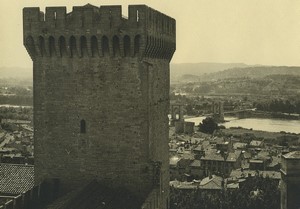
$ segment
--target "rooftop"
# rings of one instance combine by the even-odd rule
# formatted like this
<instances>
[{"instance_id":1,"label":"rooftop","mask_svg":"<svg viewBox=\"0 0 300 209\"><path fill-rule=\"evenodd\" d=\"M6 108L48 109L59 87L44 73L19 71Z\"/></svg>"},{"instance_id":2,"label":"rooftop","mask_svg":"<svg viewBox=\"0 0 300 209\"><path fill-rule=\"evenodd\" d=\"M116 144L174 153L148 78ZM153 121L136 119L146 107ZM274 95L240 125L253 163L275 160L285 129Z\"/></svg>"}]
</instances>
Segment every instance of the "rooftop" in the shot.
<instances>
[{"instance_id":1,"label":"rooftop","mask_svg":"<svg viewBox=\"0 0 300 209\"><path fill-rule=\"evenodd\" d=\"M19 194L29 190L33 188L34 184L34 168L33 166L25 165L8 164L0 163L0 194Z\"/></svg>"},{"instance_id":2,"label":"rooftop","mask_svg":"<svg viewBox=\"0 0 300 209\"><path fill-rule=\"evenodd\" d=\"M207 177L203 179L200 183L200 187L201 189L216 190L214 189L218 190L222 189L222 181L223 181L222 177L217 176L213 175L211 177Z\"/></svg>"},{"instance_id":3,"label":"rooftop","mask_svg":"<svg viewBox=\"0 0 300 209\"><path fill-rule=\"evenodd\" d=\"M194 160L190 165L190 167L201 167L201 161L199 160Z\"/></svg>"},{"instance_id":4,"label":"rooftop","mask_svg":"<svg viewBox=\"0 0 300 209\"><path fill-rule=\"evenodd\" d=\"M222 156L221 155L221 154L216 152L216 150L210 150L209 152L205 152L205 156L203 156L202 155L201 160L205 160L218 161L224 161L224 157Z\"/></svg>"},{"instance_id":5,"label":"rooftop","mask_svg":"<svg viewBox=\"0 0 300 209\"><path fill-rule=\"evenodd\" d=\"M230 174L230 177L239 179L240 178L245 178L250 176L252 177L258 175L257 171L253 170L247 170L235 169L237 170L232 170Z\"/></svg>"},{"instance_id":6,"label":"rooftop","mask_svg":"<svg viewBox=\"0 0 300 209\"><path fill-rule=\"evenodd\" d=\"M177 163L182 159L178 156L171 156L173 157L169 158L169 162L170 166L177 166Z\"/></svg>"},{"instance_id":7,"label":"rooftop","mask_svg":"<svg viewBox=\"0 0 300 209\"><path fill-rule=\"evenodd\" d=\"M222 154L221 153L216 151L215 149L212 149L207 152L205 152L205 156L203 156L202 155L201 160L218 161L225 161L226 158L226 162L235 162L239 157L241 153L240 151L231 152L226 155L222 156Z\"/></svg>"},{"instance_id":8,"label":"rooftop","mask_svg":"<svg viewBox=\"0 0 300 209\"><path fill-rule=\"evenodd\" d=\"M300 151L292 151L294 152L290 152L284 155L283 154L283 158L290 159L300 159Z\"/></svg>"},{"instance_id":9,"label":"rooftop","mask_svg":"<svg viewBox=\"0 0 300 209\"><path fill-rule=\"evenodd\" d=\"M265 178L268 177L268 178L280 180L281 178L281 173L277 171L259 171L259 175Z\"/></svg>"},{"instance_id":10,"label":"rooftop","mask_svg":"<svg viewBox=\"0 0 300 209\"><path fill-rule=\"evenodd\" d=\"M254 146L257 147L261 146L263 142L261 141L256 140L252 140L250 143L250 146Z\"/></svg>"},{"instance_id":11,"label":"rooftop","mask_svg":"<svg viewBox=\"0 0 300 209\"><path fill-rule=\"evenodd\" d=\"M173 181L170 181L170 186L178 189L195 189L199 188L199 186L200 182L196 180L195 180L191 182L181 182L177 180Z\"/></svg>"},{"instance_id":12,"label":"rooftop","mask_svg":"<svg viewBox=\"0 0 300 209\"><path fill-rule=\"evenodd\" d=\"M247 143L245 143L237 142L233 144L233 148L236 149L241 149L246 147L247 145Z\"/></svg>"},{"instance_id":13,"label":"rooftop","mask_svg":"<svg viewBox=\"0 0 300 209\"><path fill-rule=\"evenodd\" d=\"M263 163L263 160L252 159L248 162L251 163Z\"/></svg>"}]
</instances>

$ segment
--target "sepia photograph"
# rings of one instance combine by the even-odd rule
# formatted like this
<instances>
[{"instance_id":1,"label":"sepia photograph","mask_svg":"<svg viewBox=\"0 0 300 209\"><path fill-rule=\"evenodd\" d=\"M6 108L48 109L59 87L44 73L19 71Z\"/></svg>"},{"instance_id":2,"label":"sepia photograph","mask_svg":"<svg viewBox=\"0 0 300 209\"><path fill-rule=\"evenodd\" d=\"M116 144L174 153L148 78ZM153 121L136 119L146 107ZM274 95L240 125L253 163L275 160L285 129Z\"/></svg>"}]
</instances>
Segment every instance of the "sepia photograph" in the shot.
<instances>
[{"instance_id":1,"label":"sepia photograph","mask_svg":"<svg viewBox=\"0 0 300 209\"><path fill-rule=\"evenodd\" d=\"M300 2L296 0L185 0L1 0L0 6L0 209L300 209Z\"/></svg>"}]
</instances>

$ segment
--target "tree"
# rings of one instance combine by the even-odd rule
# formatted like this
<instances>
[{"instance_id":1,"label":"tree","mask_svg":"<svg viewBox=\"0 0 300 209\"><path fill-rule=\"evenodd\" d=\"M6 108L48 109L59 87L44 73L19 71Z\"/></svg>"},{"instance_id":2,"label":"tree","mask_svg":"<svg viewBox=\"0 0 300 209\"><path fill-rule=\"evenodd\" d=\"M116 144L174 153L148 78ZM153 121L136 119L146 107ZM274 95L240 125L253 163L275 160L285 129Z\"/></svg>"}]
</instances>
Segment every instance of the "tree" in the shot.
<instances>
[{"instance_id":1,"label":"tree","mask_svg":"<svg viewBox=\"0 0 300 209\"><path fill-rule=\"evenodd\" d=\"M199 131L204 132L202 133L207 133L211 134L216 130L218 129L218 125L213 118L209 117L206 118L201 121L203 122L199 124Z\"/></svg>"}]
</instances>

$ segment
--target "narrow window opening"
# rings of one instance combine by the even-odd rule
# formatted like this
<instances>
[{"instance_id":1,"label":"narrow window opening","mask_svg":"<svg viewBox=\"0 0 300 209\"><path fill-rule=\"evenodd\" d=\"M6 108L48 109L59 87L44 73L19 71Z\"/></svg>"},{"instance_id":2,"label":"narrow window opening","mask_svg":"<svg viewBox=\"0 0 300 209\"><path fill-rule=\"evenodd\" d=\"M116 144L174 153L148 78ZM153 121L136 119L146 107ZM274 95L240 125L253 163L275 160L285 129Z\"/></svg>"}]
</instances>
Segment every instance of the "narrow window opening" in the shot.
<instances>
[{"instance_id":1,"label":"narrow window opening","mask_svg":"<svg viewBox=\"0 0 300 209\"><path fill-rule=\"evenodd\" d=\"M110 25L110 29L112 26L112 12L113 11L109 10L109 17Z\"/></svg>"},{"instance_id":2,"label":"narrow window opening","mask_svg":"<svg viewBox=\"0 0 300 209\"><path fill-rule=\"evenodd\" d=\"M54 56L56 52L55 51L55 41L54 37L50 36L49 39L49 49L50 57Z\"/></svg>"},{"instance_id":3,"label":"narrow window opening","mask_svg":"<svg viewBox=\"0 0 300 209\"><path fill-rule=\"evenodd\" d=\"M57 12L54 12L54 18L56 21L57 17Z\"/></svg>"},{"instance_id":4,"label":"narrow window opening","mask_svg":"<svg viewBox=\"0 0 300 209\"><path fill-rule=\"evenodd\" d=\"M116 36L114 36L113 39L113 55L115 56L119 56L120 55L120 51L119 38Z\"/></svg>"},{"instance_id":5,"label":"narrow window opening","mask_svg":"<svg viewBox=\"0 0 300 209\"><path fill-rule=\"evenodd\" d=\"M96 37L94 36L92 36L91 40L91 44L92 56L94 57L99 55L98 50L98 41Z\"/></svg>"},{"instance_id":6,"label":"narrow window opening","mask_svg":"<svg viewBox=\"0 0 300 209\"><path fill-rule=\"evenodd\" d=\"M70 40L69 44L70 42L69 46L70 44L70 51L71 57L73 57L77 54L76 41L75 37L73 36L71 36Z\"/></svg>"},{"instance_id":7,"label":"narrow window opening","mask_svg":"<svg viewBox=\"0 0 300 209\"><path fill-rule=\"evenodd\" d=\"M85 36L81 36L80 41L81 56L83 57L88 55L87 48L87 41Z\"/></svg>"},{"instance_id":8,"label":"narrow window opening","mask_svg":"<svg viewBox=\"0 0 300 209\"><path fill-rule=\"evenodd\" d=\"M62 36L59 38L59 44L60 56L63 57L67 55L67 51L65 38Z\"/></svg>"},{"instance_id":9,"label":"narrow window opening","mask_svg":"<svg viewBox=\"0 0 300 209\"><path fill-rule=\"evenodd\" d=\"M137 10L136 13L136 21L139 22L139 10Z\"/></svg>"},{"instance_id":10,"label":"narrow window opening","mask_svg":"<svg viewBox=\"0 0 300 209\"><path fill-rule=\"evenodd\" d=\"M138 55L140 51L140 35L137 35L134 40L134 55Z\"/></svg>"},{"instance_id":11,"label":"narrow window opening","mask_svg":"<svg viewBox=\"0 0 300 209\"><path fill-rule=\"evenodd\" d=\"M126 57L130 56L130 37L127 35L126 35L123 40L124 46L124 56Z\"/></svg>"},{"instance_id":12,"label":"narrow window opening","mask_svg":"<svg viewBox=\"0 0 300 209\"><path fill-rule=\"evenodd\" d=\"M81 120L80 123L80 133L86 133L86 124L85 120Z\"/></svg>"},{"instance_id":13,"label":"narrow window opening","mask_svg":"<svg viewBox=\"0 0 300 209\"><path fill-rule=\"evenodd\" d=\"M103 36L101 42L102 48L102 52L104 56L108 56L109 54L109 49L108 38L105 36Z\"/></svg>"},{"instance_id":14,"label":"narrow window opening","mask_svg":"<svg viewBox=\"0 0 300 209\"><path fill-rule=\"evenodd\" d=\"M41 36L39 36L39 47L41 56L44 56L46 52L45 47L45 42L43 37Z\"/></svg>"}]
</instances>

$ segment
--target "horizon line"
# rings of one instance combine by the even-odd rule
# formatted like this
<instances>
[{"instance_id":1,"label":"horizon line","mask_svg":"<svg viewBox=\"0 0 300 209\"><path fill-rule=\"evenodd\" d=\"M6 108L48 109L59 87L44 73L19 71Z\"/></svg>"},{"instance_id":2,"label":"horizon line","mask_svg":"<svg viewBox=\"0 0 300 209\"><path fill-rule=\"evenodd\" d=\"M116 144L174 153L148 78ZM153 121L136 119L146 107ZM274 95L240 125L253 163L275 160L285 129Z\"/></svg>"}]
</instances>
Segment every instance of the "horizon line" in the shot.
<instances>
[{"instance_id":1,"label":"horizon line","mask_svg":"<svg viewBox=\"0 0 300 209\"><path fill-rule=\"evenodd\" d=\"M201 62L170 62L170 65L175 64L175 65L186 64L238 64L247 65L244 67L254 67L258 66L271 67L300 67L300 65L281 65L263 64L250 64L242 62L209 62L203 61ZM32 65L31 67L27 66L28 67L20 66L0 66L0 70L2 68L21 68L25 69L32 68Z\"/></svg>"}]
</instances>

